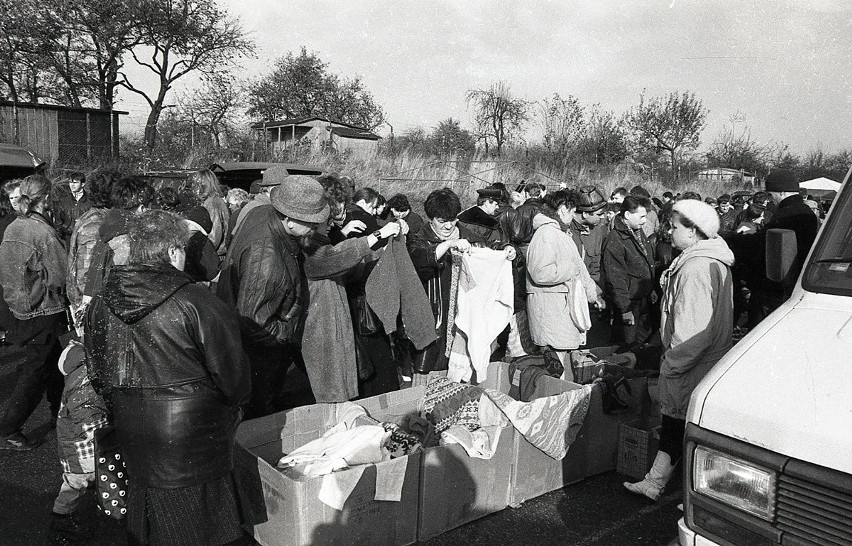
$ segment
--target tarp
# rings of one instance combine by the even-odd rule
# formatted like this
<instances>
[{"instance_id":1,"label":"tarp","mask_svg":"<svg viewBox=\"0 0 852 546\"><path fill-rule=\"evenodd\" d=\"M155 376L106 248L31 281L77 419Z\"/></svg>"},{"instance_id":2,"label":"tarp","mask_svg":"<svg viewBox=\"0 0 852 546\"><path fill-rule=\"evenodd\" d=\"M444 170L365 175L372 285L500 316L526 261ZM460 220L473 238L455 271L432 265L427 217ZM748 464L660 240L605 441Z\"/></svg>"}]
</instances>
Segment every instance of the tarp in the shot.
<instances>
[{"instance_id":1,"label":"tarp","mask_svg":"<svg viewBox=\"0 0 852 546\"><path fill-rule=\"evenodd\" d=\"M824 177L818 178L799 183L800 188L811 190L819 190L838 191L842 184Z\"/></svg>"},{"instance_id":2,"label":"tarp","mask_svg":"<svg viewBox=\"0 0 852 546\"><path fill-rule=\"evenodd\" d=\"M0 143L0 167L29 168L34 168L44 163L27 149L17 145Z\"/></svg>"}]
</instances>

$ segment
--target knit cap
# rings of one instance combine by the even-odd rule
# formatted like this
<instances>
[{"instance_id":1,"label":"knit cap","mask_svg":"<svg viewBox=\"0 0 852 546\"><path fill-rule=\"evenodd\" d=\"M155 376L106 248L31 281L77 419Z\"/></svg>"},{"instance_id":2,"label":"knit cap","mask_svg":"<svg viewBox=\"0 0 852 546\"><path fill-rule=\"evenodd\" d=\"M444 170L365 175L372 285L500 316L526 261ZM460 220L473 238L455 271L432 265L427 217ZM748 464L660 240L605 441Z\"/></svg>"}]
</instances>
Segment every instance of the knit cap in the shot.
<instances>
[{"instance_id":1,"label":"knit cap","mask_svg":"<svg viewBox=\"0 0 852 546\"><path fill-rule=\"evenodd\" d=\"M718 232L720 225L719 216L716 210L712 206L700 201L689 199L677 201L673 207L673 211L678 213L694 224L698 230L708 238L714 238L718 236Z\"/></svg>"}]
</instances>

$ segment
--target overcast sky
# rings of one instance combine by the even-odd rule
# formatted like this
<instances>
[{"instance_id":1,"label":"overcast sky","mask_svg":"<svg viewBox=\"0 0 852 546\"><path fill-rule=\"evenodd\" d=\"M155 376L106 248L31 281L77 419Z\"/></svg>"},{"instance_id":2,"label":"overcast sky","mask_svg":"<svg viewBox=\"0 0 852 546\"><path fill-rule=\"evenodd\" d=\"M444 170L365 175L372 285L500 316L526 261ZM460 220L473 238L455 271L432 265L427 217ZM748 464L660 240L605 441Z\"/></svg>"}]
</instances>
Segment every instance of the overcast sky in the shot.
<instances>
[{"instance_id":1,"label":"overcast sky","mask_svg":"<svg viewBox=\"0 0 852 546\"><path fill-rule=\"evenodd\" d=\"M242 62L247 80L268 73L275 59L305 46L329 64L329 70L344 77L360 76L384 110L397 135L417 126L434 127L442 118L455 117L469 127L471 116L463 100L466 90L487 87L492 81L505 80L516 95L533 102L556 93L576 96L583 105L595 104L620 113L635 105L643 88L650 95L692 90L709 110L708 123L701 140L706 147L738 112L737 131L748 125L755 140L787 143L795 153L804 153L821 144L827 152L852 147L852 0L759 1L715 0L668 1L644 0L532 1L422 1L410 2L286 0L219 0L239 18L258 46L258 58ZM126 104L135 114L144 110L137 101Z\"/></svg>"}]
</instances>

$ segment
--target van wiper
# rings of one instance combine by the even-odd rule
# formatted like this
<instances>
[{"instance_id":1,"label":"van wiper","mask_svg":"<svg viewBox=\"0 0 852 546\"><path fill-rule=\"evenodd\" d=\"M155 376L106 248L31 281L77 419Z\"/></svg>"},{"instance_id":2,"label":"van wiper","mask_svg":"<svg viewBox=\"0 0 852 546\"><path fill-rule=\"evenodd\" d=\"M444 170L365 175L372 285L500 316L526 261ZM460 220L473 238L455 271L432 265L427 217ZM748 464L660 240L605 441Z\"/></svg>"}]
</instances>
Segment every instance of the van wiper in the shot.
<instances>
[{"instance_id":1,"label":"van wiper","mask_svg":"<svg viewBox=\"0 0 852 546\"><path fill-rule=\"evenodd\" d=\"M814 262L815 264L830 263L852 263L852 258L829 258L827 259L821 259Z\"/></svg>"}]
</instances>

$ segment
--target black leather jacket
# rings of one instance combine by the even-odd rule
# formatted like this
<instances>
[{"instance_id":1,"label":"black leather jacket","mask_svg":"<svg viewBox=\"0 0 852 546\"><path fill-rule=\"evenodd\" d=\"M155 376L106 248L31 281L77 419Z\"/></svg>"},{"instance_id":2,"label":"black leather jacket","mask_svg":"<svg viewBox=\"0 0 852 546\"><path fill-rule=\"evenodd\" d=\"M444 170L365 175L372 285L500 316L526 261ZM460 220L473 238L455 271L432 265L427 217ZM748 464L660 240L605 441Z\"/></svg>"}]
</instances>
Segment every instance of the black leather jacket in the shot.
<instances>
[{"instance_id":1,"label":"black leather jacket","mask_svg":"<svg viewBox=\"0 0 852 546\"><path fill-rule=\"evenodd\" d=\"M535 198L530 198L516 209L509 209L501 214L499 220L504 238L504 242L523 248L530 244L534 231L532 219L535 215L539 213L544 205L543 199Z\"/></svg>"},{"instance_id":2,"label":"black leather jacket","mask_svg":"<svg viewBox=\"0 0 852 546\"><path fill-rule=\"evenodd\" d=\"M236 308L239 315L244 343L248 346L263 347L281 347L299 343L303 321L304 310L307 304L307 284L300 262L301 251L295 239L286 232L274 208L270 205L262 205L250 211L233 239L221 267L220 277L217 286L217 295L231 307Z\"/></svg>"},{"instance_id":3,"label":"black leather jacket","mask_svg":"<svg viewBox=\"0 0 852 546\"><path fill-rule=\"evenodd\" d=\"M241 416L239 405L247 400L251 388L249 367L241 346L237 315L202 286L193 284L187 275L170 266L127 265L113 267L100 294L90 303L85 322L85 342L89 376L95 389L102 394L110 407L128 468L128 476L134 483L159 488L179 488L208 482L231 472L234 433Z\"/></svg>"}]
</instances>

